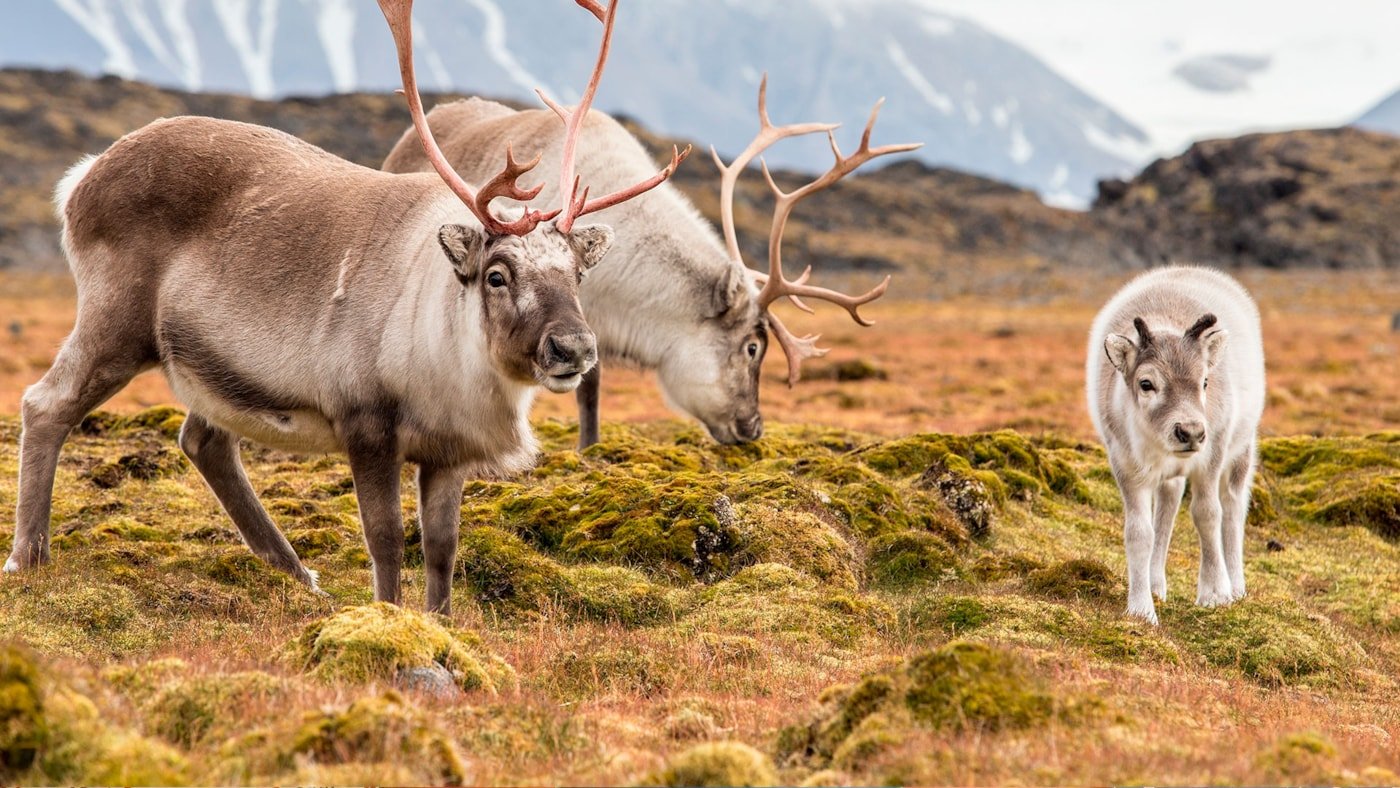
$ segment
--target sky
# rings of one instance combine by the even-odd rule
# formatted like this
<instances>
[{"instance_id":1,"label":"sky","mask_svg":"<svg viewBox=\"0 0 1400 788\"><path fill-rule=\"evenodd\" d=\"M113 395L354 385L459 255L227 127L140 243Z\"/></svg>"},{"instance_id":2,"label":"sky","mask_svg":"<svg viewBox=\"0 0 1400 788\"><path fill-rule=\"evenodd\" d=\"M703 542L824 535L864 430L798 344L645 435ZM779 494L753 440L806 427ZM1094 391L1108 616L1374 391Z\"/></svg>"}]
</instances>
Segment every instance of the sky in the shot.
<instances>
[{"instance_id":1,"label":"sky","mask_svg":"<svg viewBox=\"0 0 1400 788\"><path fill-rule=\"evenodd\" d=\"M1344 125L1400 88L1400 0L1326 0L1322 2L1251 0L921 0L927 7L968 18L1026 48L1061 74L1148 132L1157 155L1174 155L1194 140L1265 130ZM1194 88L1171 73L1179 64L1196 56L1221 54L1244 55L1267 60L1267 65L1250 75L1247 86L1235 93L1213 93Z\"/></svg>"}]
</instances>

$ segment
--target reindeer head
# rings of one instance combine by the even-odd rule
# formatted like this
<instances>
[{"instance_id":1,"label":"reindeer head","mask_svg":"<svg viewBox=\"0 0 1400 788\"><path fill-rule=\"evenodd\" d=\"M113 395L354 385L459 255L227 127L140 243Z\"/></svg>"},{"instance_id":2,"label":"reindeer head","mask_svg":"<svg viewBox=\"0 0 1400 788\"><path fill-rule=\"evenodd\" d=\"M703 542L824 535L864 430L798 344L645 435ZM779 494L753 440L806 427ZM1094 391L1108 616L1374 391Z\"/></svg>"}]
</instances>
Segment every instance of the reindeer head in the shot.
<instances>
[{"instance_id":1,"label":"reindeer head","mask_svg":"<svg viewBox=\"0 0 1400 788\"><path fill-rule=\"evenodd\" d=\"M1115 333L1105 339L1105 351L1127 387L1134 418L1140 431L1164 453L1185 457L1193 455L1203 447L1208 431L1208 407L1209 373L1222 357L1228 334L1223 328L1217 328L1214 314L1205 314L1180 336L1151 331L1141 316L1134 319L1137 341Z\"/></svg>"},{"instance_id":2,"label":"reindeer head","mask_svg":"<svg viewBox=\"0 0 1400 788\"><path fill-rule=\"evenodd\" d=\"M803 298L824 300L841 306L862 326L874 325L859 313L859 307L882 296L889 285L889 277L863 295L854 296L807 284L812 272L810 266L795 280L786 279L782 267L782 238L794 205L812 194L827 188L875 157L917 149L919 144L870 147L871 134L883 99L873 108L858 149L848 157L841 152L832 133L837 125L813 123L773 126L766 107L767 76L763 76L758 95L759 132L745 150L728 165L711 149L722 175L720 201L722 224L732 268L730 277L721 284L716 310L704 336L690 341L699 345L699 353L685 354L660 372L668 397L683 410L701 420L715 439L728 444L761 438L763 424L758 403L759 372L771 339L776 341L788 358L788 385L798 382L802 360L827 353L816 346L817 336L796 337L768 308L779 299L786 298L798 308L811 313ZM742 259L734 221L734 190L739 176L753 159L781 139L813 133L827 133L836 162L819 178L791 192L782 191L763 162L763 173L776 199L769 238L769 273L750 272Z\"/></svg>"},{"instance_id":3,"label":"reindeer head","mask_svg":"<svg viewBox=\"0 0 1400 788\"><path fill-rule=\"evenodd\" d=\"M614 30L618 0L605 9L594 0L575 1L605 25L597 62L579 105L568 110L540 94L567 126L560 186L565 201L559 209L543 213L526 207L517 219L506 221L491 213L490 202L500 196L526 204L537 196L543 187L522 188L517 180L538 165L540 156L522 164L514 159L512 147L507 145L504 169L476 191L449 164L430 131L417 87L412 52L412 0L378 0L395 40L405 95L413 124L431 165L482 226L451 224L439 228L439 241L462 286L479 291L484 327L495 366L518 381L537 383L557 393L573 390L597 361L596 339L584 320L578 300L578 283L585 271L600 262L612 244L612 230L602 225L573 226L579 217L622 202L659 185L670 176L687 154L674 149L670 164L650 179L618 192L591 201L573 173L578 136L603 74Z\"/></svg>"},{"instance_id":4,"label":"reindeer head","mask_svg":"<svg viewBox=\"0 0 1400 788\"><path fill-rule=\"evenodd\" d=\"M493 235L474 227L452 224L441 227L438 238L461 286L472 291L481 303L482 327L494 365L519 382L538 384L555 393L572 392L597 361L596 339L585 322L578 301L578 283L584 271L599 263L612 243L612 231L604 225L581 226L566 234L549 224L525 236Z\"/></svg>"}]
</instances>

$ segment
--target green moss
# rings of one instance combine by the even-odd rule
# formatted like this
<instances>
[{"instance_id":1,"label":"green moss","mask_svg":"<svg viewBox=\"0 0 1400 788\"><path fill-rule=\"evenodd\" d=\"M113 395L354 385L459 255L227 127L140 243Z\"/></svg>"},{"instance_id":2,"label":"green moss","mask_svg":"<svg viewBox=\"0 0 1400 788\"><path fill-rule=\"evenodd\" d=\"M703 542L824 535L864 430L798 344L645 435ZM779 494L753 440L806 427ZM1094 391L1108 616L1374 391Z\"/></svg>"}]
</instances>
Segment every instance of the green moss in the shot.
<instances>
[{"instance_id":1,"label":"green moss","mask_svg":"<svg viewBox=\"0 0 1400 788\"><path fill-rule=\"evenodd\" d=\"M864 633L891 625L893 612L873 599L822 586L816 579L780 564L760 564L741 570L732 577L702 590L695 608L680 620L682 631L779 637L803 643L851 646L856 643Z\"/></svg>"},{"instance_id":2,"label":"green moss","mask_svg":"<svg viewBox=\"0 0 1400 788\"><path fill-rule=\"evenodd\" d=\"M142 411L127 418L121 426L125 429L135 429L156 430L173 439L177 437L185 417L184 413L178 408L170 406L156 406Z\"/></svg>"},{"instance_id":3,"label":"green moss","mask_svg":"<svg viewBox=\"0 0 1400 788\"><path fill-rule=\"evenodd\" d=\"M902 587L951 579L956 577L958 561L946 543L932 534L920 531L908 530L900 533L882 535L870 541L868 551L869 573L875 582L888 587Z\"/></svg>"},{"instance_id":4,"label":"green moss","mask_svg":"<svg viewBox=\"0 0 1400 788\"><path fill-rule=\"evenodd\" d=\"M1256 595L1227 606L1213 608L1183 607L1167 611L1163 624L1184 647L1202 656L1212 665L1234 669L1263 685L1353 685L1361 679L1356 670L1366 661L1363 648L1324 617L1308 613L1291 600Z\"/></svg>"},{"instance_id":5,"label":"green moss","mask_svg":"<svg viewBox=\"0 0 1400 788\"><path fill-rule=\"evenodd\" d=\"M324 711L309 715L291 735L285 749L278 749L278 765L285 769L295 758L308 759L319 764L367 763L400 763L410 766L415 774L426 776L430 782L460 785L465 778L465 765L452 740L430 724L397 693L389 692L381 696L360 699L341 711Z\"/></svg>"},{"instance_id":6,"label":"green moss","mask_svg":"<svg viewBox=\"0 0 1400 788\"><path fill-rule=\"evenodd\" d=\"M402 670L440 665L450 671L462 689L494 692L515 684L514 671L499 658L487 652L473 633L450 629L429 616L385 603L347 608L310 625L289 646L290 656L307 672L323 680L360 683L372 680L394 680Z\"/></svg>"},{"instance_id":7,"label":"green moss","mask_svg":"<svg viewBox=\"0 0 1400 788\"><path fill-rule=\"evenodd\" d=\"M125 587L105 584L79 586L65 593L56 595L47 602L47 615L74 625L93 634L112 633L123 629L137 619L138 613L135 595Z\"/></svg>"},{"instance_id":8,"label":"green moss","mask_svg":"<svg viewBox=\"0 0 1400 788\"><path fill-rule=\"evenodd\" d=\"M174 682L155 694L144 709L146 721L153 732L170 742L188 748L203 740L211 732L221 730L228 732L244 726L247 722L232 712L252 698L273 696L282 690L282 681L260 670L223 675L208 675Z\"/></svg>"},{"instance_id":9,"label":"green moss","mask_svg":"<svg viewBox=\"0 0 1400 788\"><path fill-rule=\"evenodd\" d=\"M1288 733L1257 756L1255 766L1271 779L1283 782L1326 782L1337 757L1337 750L1331 742L1316 732Z\"/></svg>"},{"instance_id":10,"label":"green moss","mask_svg":"<svg viewBox=\"0 0 1400 788\"><path fill-rule=\"evenodd\" d=\"M170 449L160 448L152 450L146 449L135 453L124 455L114 462L103 463L94 467L87 473L87 477L92 484L101 489L113 489L128 479L146 482L183 472L188 468L184 457Z\"/></svg>"},{"instance_id":11,"label":"green moss","mask_svg":"<svg viewBox=\"0 0 1400 788\"><path fill-rule=\"evenodd\" d=\"M856 551L839 530L812 511L779 508L759 502L737 508L734 515L737 527L740 560L755 563L775 562L789 566L827 583L854 590L860 585L862 573Z\"/></svg>"},{"instance_id":12,"label":"green moss","mask_svg":"<svg viewBox=\"0 0 1400 788\"><path fill-rule=\"evenodd\" d=\"M570 595L567 580L561 567L535 550L513 534L491 527L477 527L462 534L456 575L468 583L477 599L489 604L500 605L516 610L538 611Z\"/></svg>"},{"instance_id":13,"label":"green moss","mask_svg":"<svg viewBox=\"0 0 1400 788\"><path fill-rule=\"evenodd\" d=\"M1400 475L1387 475L1367 479L1363 484L1350 486L1316 510L1315 518L1330 525L1364 527L1387 539L1400 541Z\"/></svg>"},{"instance_id":14,"label":"green moss","mask_svg":"<svg viewBox=\"0 0 1400 788\"><path fill-rule=\"evenodd\" d=\"M339 532L332 528L299 528L291 530L287 534L288 540L299 556L303 559L312 558L335 552L342 546L342 540Z\"/></svg>"},{"instance_id":15,"label":"green moss","mask_svg":"<svg viewBox=\"0 0 1400 788\"><path fill-rule=\"evenodd\" d=\"M1030 678L1019 660L1008 652L977 643L958 642L915 656L892 669L868 675L855 685L830 687L821 697L822 707L810 722L784 728L779 734L776 749L780 758L819 768L834 764L846 769L857 769L875 755L904 740L908 732L915 727L980 731L1028 727L1046 722L1056 711L1056 701L1034 680Z\"/></svg>"},{"instance_id":16,"label":"green moss","mask_svg":"<svg viewBox=\"0 0 1400 788\"><path fill-rule=\"evenodd\" d=\"M901 619L905 626L917 632L932 628L950 635L961 635L977 629L989 623L996 615L987 605L975 597L940 595L929 598L920 598L902 612Z\"/></svg>"},{"instance_id":17,"label":"green moss","mask_svg":"<svg viewBox=\"0 0 1400 788\"><path fill-rule=\"evenodd\" d=\"M672 619L678 614L683 603L680 592L652 582L639 572L621 567L581 566L568 568L566 575L569 585L567 602L585 616L602 622L614 622L627 626L637 626Z\"/></svg>"},{"instance_id":18,"label":"green moss","mask_svg":"<svg viewBox=\"0 0 1400 788\"><path fill-rule=\"evenodd\" d=\"M913 658L905 671L910 682L902 700L916 719L936 727L997 729L1007 727L1026 727L1047 720L1053 709L1051 697L1030 680L1017 659L1007 652L976 643L959 642Z\"/></svg>"},{"instance_id":19,"label":"green moss","mask_svg":"<svg viewBox=\"0 0 1400 788\"><path fill-rule=\"evenodd\" d=\"M1071 600L1081 599L1098 600L1115 597L1118 593L1118 584L1112 572L1099 560L1087 558L1076 558L1031 572L1026 579L1026 586L1031 592L1058 599Z\"/></svg>"},{"instance_id":20,"label":"green moss","mask_svg":"<svg viewBox=\"0 0 1400 788\"><path fill-rule=\"evenodd\" d=\"M39 753L49 741L49 730L45 714L39 670L30 655L11 645L0 645L0 778L10 778L30 768Z\"/></svg>"},{"instance_id":21,"label":"green moss","mask_svg":"<svg viewBox=\"0 0 1400 788\"><path fill-rule=\"evenodd\" d=\"M917 525L917 521L906 508L903 498L893 486L879 481L869 481L858 484L850 484L840 487L832 496L832 506L843 513L851 528L862 536L869 538L906 531Z\"/></svg>"},{"instance_id":22,"label":"green moss","mask_svg":"<svg viewBox=\"0 0 1400 788\"><path fill-rule=\"evenodd\" d=\"M666 786L763 786L777 784L777 776L768 758L750 746L736 742L715 742L697 745L671 758L664 769L643 782Z\"/></svg>"},{"instance_id":23,"label":"green moss","mask_svg":"<svg viewBox=\"0 0 1400 788\"><path fill-rule=\"evenodd\" d=\"M974 469L994 472L1012 495L1022 493L1051 492L1087 502L1089 494L1084 482L1057 450L1041 451L1033 442L1011 431L966 435L922 434L874 445L859 452L860 459L870 467L886 475L901 478L924 473L938 462L948 467L950 454L961 457Z\"/></svg>"}]
</instances>

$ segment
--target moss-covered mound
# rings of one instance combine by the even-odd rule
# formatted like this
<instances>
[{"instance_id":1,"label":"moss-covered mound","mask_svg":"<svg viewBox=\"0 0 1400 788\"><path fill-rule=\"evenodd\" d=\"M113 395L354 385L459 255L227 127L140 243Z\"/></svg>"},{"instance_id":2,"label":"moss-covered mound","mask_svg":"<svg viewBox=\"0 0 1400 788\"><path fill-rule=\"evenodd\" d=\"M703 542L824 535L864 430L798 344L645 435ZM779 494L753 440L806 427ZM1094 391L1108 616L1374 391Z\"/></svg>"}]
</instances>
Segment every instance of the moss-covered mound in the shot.
<instances>
[{"instance_id":1,"label":"moss-covered mound","mask_svg":"<svg viewBox=\"0 0 1400 788\"><path fill-rule=\"evenodd\" d=\"M777 778L770 760L762 753L748 745L736 742L715 742L697 745L680 753L669 760L665 769L645 782L649 784L678 787L687 786L764 786L777 784Z\"/></svg>"},{"instance_id":2,"label":"moss-covered mound","mask_svg":"<svg viewBox=\"0 0 1400 788\"><path fill-rule=\"evenodd\" d=\"M259 730L229 741L222 747L219 771L227 781L250 782L289 777L295 782L318 776L337 775L361 775L377 775L392 782L456 785L464 783L467 769L456 745L421 712L392 690L382 695L365 697L339 709L323 709L307 714L299 724L285 724ZM346 772L333 769L350 764L360 768Z\"/></svg>"},{"instance_id":3,"label":"moss-covered mound","mask_svg":"<svg viewBox=\"0 0 1400 788\"><path fill-rule=\"evenodd\" d=\"M66 444L55 483L52 566L0 579L0 630L24 646L0 658L0 783L197 783L682 782L885 783L1345 781L1396 772L1393 690L1400 685L1400 544L1388 531L1400 453L1397 436L1266 439L1245 549L1249 596L1225 608L1195 606L1197 545L1184 511L1169 558L1160 627L1126 616L1121 504L1103 452L1093 446L1008 432L883 439L842 430L774 424L756 444L719 447L693 426L605 426L603 444L579 454L570 425L538 424L544 450L536 470L513 480L469 481L464 491L452 619L423 614L422 537L410 473L405 475L406 555L402 608L375 604L350 470L343 459L244 449L249 478L276 523L320 578L327 600L257 560L171 439L180 414L157 410L134 417L96 416ZM9 546L16 495L18 421L0 418L0 551ZM1336 751L1319 759L1282 754L1281 733L1312 729ZM1216 757L1222 729L1236 739L1229 760Z\"/></svg>"},{"instance_id":4,"label":"moss-covered mound","mask_svg":"<svg viewBox=\"0 0 1400 788\"><path fill-rule=\"evenodd\" d=\"M309 625L289 647L291 655L305 671L324 680L360 683L375 679L394 680L405 670L438 667L448 670L462 689L496 692L514 684L514 671L498 657L485 652L478 638L471 633L452 629L424 614L384 603L370 605L348 608Z\"/></svg>"},{"instance_id":5,"label":"moss-covered mound","mask_svg":"<svg viewBox=\"0 0 1400 788\"><path fill-rule=\"evenodd\" d=\"M842 768L856 768L878 751L901 742L911 728L918 726L940 729L995 731L1005 728L1023 728L1043 723L1056 713L1056 703L1042 681L1031 676L1020 659L1008 652L984 644L958 641L911 658L895 670L869 675L855 685L831 687L823 696L823 708L812 722L784 729L778 740L779 756L820 766L832 764Z\"/></svg>"}]
</instances>

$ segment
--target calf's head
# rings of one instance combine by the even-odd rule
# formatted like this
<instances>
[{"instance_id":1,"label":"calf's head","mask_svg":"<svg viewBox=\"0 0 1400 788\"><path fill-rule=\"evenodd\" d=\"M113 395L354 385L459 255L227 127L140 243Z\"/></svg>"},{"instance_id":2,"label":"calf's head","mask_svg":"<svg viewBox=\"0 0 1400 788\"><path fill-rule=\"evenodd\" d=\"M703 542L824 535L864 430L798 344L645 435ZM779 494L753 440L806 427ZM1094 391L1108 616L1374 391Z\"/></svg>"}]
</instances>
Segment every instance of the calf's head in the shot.
<instances>
[{"instance_id":1,"label":"calf's head","mask_svg":"<svg viewBox=\"0 0 1400 788\"><path fill-rule=\"evenodd\" d=\"M1137 341L1115 333L1105 339L1105 352L1128 388L1131 412L1140 432L1165 453L1188 456L1200 451L1207 439L1209 411L1207 405L1211 371L1222 358L1228 335L1224 329L1216 326L1217 318L1212 314L1205 314L1181 335L1151 332L1142 317L1134 318Z\"/></svg>"},{"instance_id":2,"label":"calf's head","mask_svg":"<svg viewBox=\"0 0 1400 788\"><path fill-rule=\"evenodd\" d=\"M612 243L612 231L604 225L577 226L567 233L559 231L553 224L542 224L530 235L492 235L478 228L453 224L441 226L438 239L462 287L475 291L481 302L482 324L494 367L515 381L541 385L555 393L572 392L597 361L596 338L585 322L578 299L578 285L585 272L601 261Z\"/></svg>"}]
</instances>

